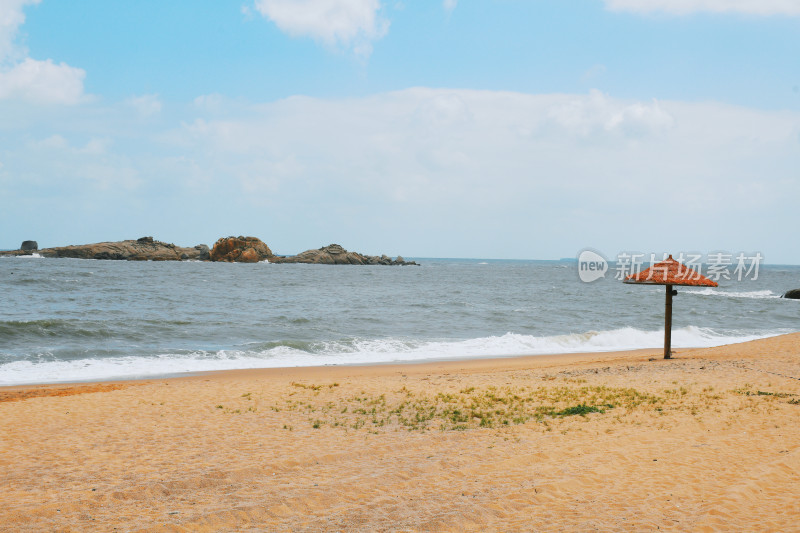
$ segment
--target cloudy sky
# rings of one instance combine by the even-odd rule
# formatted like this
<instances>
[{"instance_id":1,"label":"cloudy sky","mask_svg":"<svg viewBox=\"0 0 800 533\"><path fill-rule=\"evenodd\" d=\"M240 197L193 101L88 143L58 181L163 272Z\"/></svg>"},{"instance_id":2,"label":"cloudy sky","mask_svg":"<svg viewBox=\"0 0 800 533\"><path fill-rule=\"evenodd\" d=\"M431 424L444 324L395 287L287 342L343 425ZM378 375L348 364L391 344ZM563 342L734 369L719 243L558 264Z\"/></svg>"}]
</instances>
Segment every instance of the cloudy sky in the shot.
<instances>
[{"instance_id":1,"label":"cloudy sky","mask_svg":"<svg viewBox=\"0 0 800 533\"><path fill-rule=\"evenodd\" d=\"M410 256L547 259L574 256L586 246L612 256L622 250L649 252L761 252L769 263L800 263L797 235L800 219L800 0L281 0L138 2L27 0L0 0L0 249L16 248L23 239L36 239L42 247L151 236L181 245L210 244L223 235L259 236L278 253L294 253L334 242L360 252Z\"/></svg>"}]
</instances>

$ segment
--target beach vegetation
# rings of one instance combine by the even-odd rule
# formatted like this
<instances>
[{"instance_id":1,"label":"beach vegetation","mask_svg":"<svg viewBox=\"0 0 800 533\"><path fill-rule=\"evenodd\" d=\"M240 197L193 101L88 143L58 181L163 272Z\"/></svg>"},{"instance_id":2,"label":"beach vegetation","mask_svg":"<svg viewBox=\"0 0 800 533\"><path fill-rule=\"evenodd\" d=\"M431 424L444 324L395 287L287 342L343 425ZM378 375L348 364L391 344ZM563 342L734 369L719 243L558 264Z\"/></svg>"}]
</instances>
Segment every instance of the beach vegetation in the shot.
<instances>
[{"instance_id":1,"label":"beach vegetation","mask_svg":"<svg viewBox=\"0 0 800 533\"><path fill-rule=\"evenodd\" d=\"M769 396L777 398L784 398L796 396L796 394L779 392L773 392L758 390L754 391L750 390L750 387L745 387L736 389L732 392L742 395L747 396Z\"/></svg>"},{"instance_id":2,"label":"beach vegetation","mask_svg":"<svg viewBox=\"0 0 800 533\"><path fill-rule=\"evenodd\" d=\"M353 396L334 395L321 402L306 403L296 400L287 400L286 410L316 414L309 419L315 430L325 423L333 427L374 430L405 429L411 431L427 431L436 428L442 431L459 431L482 428L500 428L535 422L546 424L547 420L558 419L570 416L586 416L593 413L601 414L618 407L629 410L664 403L663 398L631 388L583 385L579 386L501 387L494 386L479 388L473 386L463 387L458 391L448 390L431 393L424 391L413 392L406 387L394 391L377 395L363 391ZM314 397L321 389L313 385L292 383L295 387L314 392ZM673 395L680 396L682 391L677 390Z\"/></svg>"},{"instance_id":3,"label":"beach vegetation","mask_svg":"<svg viewBox=\"0 0 800 533\"><path fill-rule=\"evenodd\" d=\"M590 413L604 413L605 409L599 407L594 405L587 405L582 403L574 406L563 409L554 413L555 416L560 416L560 417L576 415L585 416ZM606 408L613 408L613 404L607 404Z\"/></svg>"},{"instance_id":4,"label":"beach vegetation","mask_svg":"<svg viewBox=\"0 0 800 533\"><path fill-rule=\"evenodd\" d=\"M291 382L291 385L294 387L316 391L318 391L326 387L330 389L340 386L338 382L335 382L327 385L323 385L307 384L296 382Z\"/></svg>"},{"instance_id":5,"label":"beach vegetation","mask_svg":"<svg viewBox=\"0 0 800 533\"><path fill-rule=\"evenodd\" d=\"M326 425L347 432L362 430L366 432L409 431L460 431L488 429L495 431L505 431L513 426L538 424L545 431L577 428L562 419L579 417L589 424L597 417L609 415L611 423L638 425L649 414L661 418L660 428L670 428L670 418L683 411L700 421L706 412L719 412L725 399L741 398L732 408L770 412L778 406L773 399L786 398L792 404L800 404L794 394L770 390L762 384L760 389L747 383L734 390L720 391L707 384L665 381L640 388L595 384L590 380L572 378L540 381L534 376L526 376L515 383L508 381L505 385L481 386L481 382L449 384L423 378L421 382L412 386L409 382L397 388L378 390L349 390L335 382L323 384L296 382L289 383L281 401L260 412L256 393L245 392L231 404L214 406L226 414L269 416L274 412L283 412L278 427L294 422L293 413L304 416L314 430Z\"/></svg>"},{"instance_id":6,"label":"beach vegetation","mask_svg":"<svg viewBox=\"0 0 800 533\"><path fill-rule=\"evenodd\" d=\"M788 393L774 392L759 391L761 390L757 391L757 395L762 396L773 396L777 398L784 398L792 396L795 396L795 394Z\"/></svg>"}]
</instances>

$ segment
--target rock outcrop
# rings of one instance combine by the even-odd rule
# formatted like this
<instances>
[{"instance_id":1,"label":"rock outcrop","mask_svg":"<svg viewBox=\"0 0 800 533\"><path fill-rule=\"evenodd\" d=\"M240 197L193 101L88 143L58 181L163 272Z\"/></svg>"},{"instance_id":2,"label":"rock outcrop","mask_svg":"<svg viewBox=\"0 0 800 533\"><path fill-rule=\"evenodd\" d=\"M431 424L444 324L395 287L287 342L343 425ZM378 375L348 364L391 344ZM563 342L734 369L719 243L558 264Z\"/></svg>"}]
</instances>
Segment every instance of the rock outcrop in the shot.
<instances>
[{"instance_id":1,"label":"rock outcrop","mask_svg":"<svg viewBox=\"0 0 800 533\"><path fill-rule=\"evenodd\" d=\"M158 261L201 260L208 259L208 247L204 245L188 248L179 247L173 244L154 240L153 237L143 237L136 240L129 240L114 242L106 242L91 244L29 250L22 249L17 251L5 252L1 255L29 255L35 252L44 257L56 257L105 260Z\"/></svg>"},{"instance_id":2,"label":"rock outcrop","mask_svg":"<svg viewBox=\"0 0 800 533\"><path fill-rule=\"evenodd\" d=\"M38 249L38 243L35 241L30 240L26 240L21 243L20 250L25 251L37 251Z\"/></svg>"},{"instance_id":3,"label":"rock outcrop","mask_svg":"<svg viewBox=\"0 0 800 533\"><path fill-rule=\"evenodd\" d=\"M198 255L196 259L202 261L206 261L210 259L210 250L208 246L204 244L199 244L194 247ZM181 259L190 259L188 257Z\"/></svg>"},{"instance_id":4,"label":"rock outcrop","mask_svg":"<svg viewBox=\"0 0 800 533\"><path fill-rule=\"evenodd\" d=\"M338 244L331 244L316 250L308 250L294 256L278 257L270 259L270 262L281 263L300 263L323 264L350 265L417 265L417 263L410 261L406 261L399 255L395 260L385 255L380 256L370 256L348 251Z\"/></svg>"},{"instance_id":5,"label":"rock outcrop","mask_svg":"<svg viewBox=\"0 0 800 533\"><path fill-rule=\"evenodd\" d=\"M795 289L787 291L782 297L784 298L793 299L800 299L800 289Z\"/></svg>"},{"instance_id":6,"label":"rock outcrop","mask_svg":"<svg viewBox=\"0 0 800 533\"><path fill-rule=\"evenodd\" d=\"M259 239L254 237L232 237L220 238L214 245L208 258L212 261L237 262L254 263L266 260L271 260L274 256L269 247Z\"/></svg>"}]
</instances>

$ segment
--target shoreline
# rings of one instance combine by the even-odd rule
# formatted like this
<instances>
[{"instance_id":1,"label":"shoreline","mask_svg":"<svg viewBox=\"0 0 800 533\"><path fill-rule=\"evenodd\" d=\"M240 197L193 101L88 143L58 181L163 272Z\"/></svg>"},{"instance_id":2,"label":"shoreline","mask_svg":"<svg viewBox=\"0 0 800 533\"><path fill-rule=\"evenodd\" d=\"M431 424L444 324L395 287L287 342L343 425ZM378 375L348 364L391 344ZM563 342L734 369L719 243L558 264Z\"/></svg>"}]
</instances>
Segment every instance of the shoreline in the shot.
<instances>
[{"instance_id":1,"label":"shoreline","mask_svg":"<svg viewBox=\"0 0 800 533\"><path fill-rule=\"evenodd\" d=\"M655 349L640 349L627 351L593 352L514 356L483 357L471 359L437 360L336 365L254 368L188 372L184 375L175 374L143 378L130 378L44 383L36 383L0 386L0 402L14 401L18 398L67 395L74 389L81 389L87 392L110 390L130 386L175 381L197 381L235 379L293 378L304 379L358 375L357 368L372 375L389 375L398 373L417 374L444 371L476 372L490 370L561 365L590 361L592 356L609 354L632 361L653 356ZM492 364L498 361L507 362L502 365ZM35 391L40 393L29 394Z\"/></svg>"},{"instance_id":2,"label":"shoreline","mask_svg":"<svg viewBox=\"0 0 800 533\"><path fill-rule=\"evenodd\" d=\"M600 356L610 356L610 360L624 359L637 360L643 357L649 359L663 357L663 348L642 348L631 350L617 350L590 352L571 352L548 354L483 356L446 359L433 358L416 360L277 367L237 368L217 370L188 371L184 373L173 373L142 376L96 379L56 382L35 382L10 385L0 385L0 393L22 389L131 383L135 384L177 380L205 379L211 376L217 378L251 377L255 378L279 376L292 374L316 376L339 368L342 372L329 372L333 374L349 374L351 369L365 369L372 372L382 369L389 373L408 369L411 374L435 370L466 371L491 369L551 366L591 361ZM677 359L675 355L690 351L708 349L700 347L673 349L673 359ZM732 346L754 341L750 340L720 346ZM791 333L771 336L766 338L779 337Z\"/></svg>"},{"instance_id":3,"label":"shoreline","mask_svg":"<svg viewBox=\"0 0 800 533\"><path fill-rule=\"evenodd\" d=\"M267 367L237 368L214 370L191 370L183 372L171 372L148 375L116 376L106 378L62 381L36 381L6 385L0 384L0 392L7 389L52 386L62 386L126 382L144 382L171 379L182 379L227 373L248 372L254 373L295 369L313 369L336 368L397 366L438 364L438 363L458 365L471 362L478 364L490 361L519 360L588 356L597 356L607 354L615 354L654 353L656 358L663 354L663 349L659 347L621 350L587 351L537 354L460 356L452 357L435 357L419 359L316 365L304 365L280 367ZM794 334L788 333L771 334L766 336L717 346L728 346ZM673 354L710 348L715 347L684 347L673 350Z\"/></svg>"},{"instance_id":4,"label":"shoreline","mask_svg":"<svg viewBox=\"0 0 800 533\"><path fill-rule=\"evenodd\" d=\"M364 373L372 375L391 375L399 372L415 375L436 372L455 372L468 373L490 371L507 371L525 368L542 368L603 362L616 363L621 361L636 362L663 360L663 348L643 348L634 350L617 350L594 352L575 352L533 355L505 355L489 357L485 356L459 359L433 359L305 366L248 368L185 372L141 377L55 382L38 382L9 385L0 385L0 402L13 400L6 399L30 391L42 391L41 396L47 396L46 390L62 391L79 387L92 390L176 381L194 381L248 379L265 379L295 377L301 379L358 375ZM800 336L799 332L780 334L757 339L711 347L680 348L672 351L672 362L694 355L698 352L745 345L767 339L776 339L784 337Z\"/></svg>"}]
</instances>

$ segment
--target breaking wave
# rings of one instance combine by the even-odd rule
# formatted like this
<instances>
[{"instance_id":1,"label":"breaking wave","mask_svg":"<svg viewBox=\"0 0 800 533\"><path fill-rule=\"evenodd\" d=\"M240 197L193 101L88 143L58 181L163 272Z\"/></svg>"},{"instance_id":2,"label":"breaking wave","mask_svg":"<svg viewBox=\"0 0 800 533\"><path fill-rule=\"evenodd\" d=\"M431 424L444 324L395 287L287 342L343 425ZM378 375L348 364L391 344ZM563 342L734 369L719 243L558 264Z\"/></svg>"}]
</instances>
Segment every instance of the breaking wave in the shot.
<instances>
[{"instance_id":1,"label":"breaking wave","mask_svg":"<svg viewBox=\"0 0 800 533\"><path fill-rule=\"evenodd\" d=\"M663 331L646 331L633 328L549 336L537 336L508 333L504 335L461 340L360 339L355 338L326 342L290 341L250 344L231 350L207 351L191 351L99 358L84 358L69 360L19 360L0 365L0 385L127 379L177 375L195 372L237 369L333 365L349 365L473 358L584 352L598 352L660 347L663 343ZM784 333L780 330L768 334L737 331L719 332L712 329L691 326L673 330L673 347L708 347L747 341Z\"/></svg>"},{"instance_id":2,"label":"breaking wave","mask_svg":"<svg viewBox=\"0 0 800 533\"><path fill-rule=\"evenodd\" d=\"M766 299L779 298L782 296L770 290L746 291L724 291L712 288L705 288L700 290L685 290L685 293L703 296L714 296L734 298Z\"/></svg>"}]
</instances>

